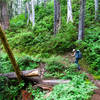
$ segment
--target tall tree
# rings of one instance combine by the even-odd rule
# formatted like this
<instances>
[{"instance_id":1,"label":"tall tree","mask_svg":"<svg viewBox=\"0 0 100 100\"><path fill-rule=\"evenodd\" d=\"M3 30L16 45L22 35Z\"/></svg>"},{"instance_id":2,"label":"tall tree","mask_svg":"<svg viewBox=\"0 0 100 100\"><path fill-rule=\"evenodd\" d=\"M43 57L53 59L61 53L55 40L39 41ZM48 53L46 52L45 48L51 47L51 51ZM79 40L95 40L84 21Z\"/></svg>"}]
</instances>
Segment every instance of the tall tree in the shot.
<instances>
[{"instance_id":1,"label":"tall tree","mask_svg":"<svg viewBox=\"0 0 100 100\"><path fill-rule=\"evenodd\" d=\"M39 5L40 1L41 0L37 0L37 5Z\"/></svg>"},{"instance_id":2,"label":"tall tree","mask_svg":"<svg viewBox=\"0 0 100 100\"><path fill-rule=\"evenodd\" d=\"M35 13L34 4L34 0L31 0L32 8L32 26L36 25L35 24Z\"/></svg>"},{"instance_id":3,"label":"tall tree","mask_svg":"<svg viewBox=\"0 0 100 100\"><path fill-rule=\"evenodd\" d=\"M61 23L61 15L60 2L59 0L54 0L54 34L55 34L59 31Z\"/></svg>"},{"instance_id":4,"label":"tall tree","mask_svg":"<svg viewBox=\"0 0 100 100\"><path fill-rule=\"evenodd\" d=\"M80 9L79 22L79 27L78 40L82 40L84 36L84 25L85 13L85 8L86 0L80 0Z\"/></svg>"},{"instance_id":5,"label":"tall tree","mask_svg":"<svg viewBox=\"0 0 100 100\"><path fill-rule=\"evenodd\" d=\"M46 7L47 0L44 0L44 7Z\"/></svg>"},{"instance_id":6,"label":"tall tree","mask_svg":"<svg viewBox=\"0 0 100 100\"><path fill-rule=\"evenodd\" d=\"M0 0L0 24L1 24L3 29L7 29L9 26L9 21L7 8L7 4L6 0Z\"/></svg>"},{"instance_id":7,"label":"tall tree","mask_svg":"<svg viewBox=\"0 0 100 100\"><path fill-rule=\"evenodd\" d=\"M100 1L98 0L94 0L95 4L95 20L100 20L100 18L98 17L100 17L99 13L100 15Z\"/></svg>"},{"instance_id":8,"label":"tall tree","mask_svg":"<svg viewBox=\"0 0 100 100\"><path fill-rule=\"evenodd\" d=\"M29 2L26 2L26 6L28 14L27 25L28 25L31 18L30 17L30 11Z\"/></svg>"},{"instance_id":9,"label":"tall tree","mask_svg":"<svg viewBox=\"0 0 100 100\"><path fill-rule=\"evenodd\" d=\"M22 0L18 0L18 14L21 14L22 2Z\"/></svg>"},{"instance_id":10,"label":"tall tree","mask_svg":"<svg viewBox=\"0 0 100 100\"><path fill-rule=\"evenodd\" d=\"M72 9L71 0L67 0L67 24L69 21L73 22L72 11Z\"/></svg>"},{"instance_id":11,"label":"tall tree","mask_svg":"<svg viewBox=\"0 0 100 100\"><path fill-rule=\"evenodd\" d=\"M34 4L34 0L31 0L31 2L26 2L26 6L28 14L27 24L28 26L29 22L31 22L33 27L35 24L35 11Z\"/></svg>"}]
</instances>

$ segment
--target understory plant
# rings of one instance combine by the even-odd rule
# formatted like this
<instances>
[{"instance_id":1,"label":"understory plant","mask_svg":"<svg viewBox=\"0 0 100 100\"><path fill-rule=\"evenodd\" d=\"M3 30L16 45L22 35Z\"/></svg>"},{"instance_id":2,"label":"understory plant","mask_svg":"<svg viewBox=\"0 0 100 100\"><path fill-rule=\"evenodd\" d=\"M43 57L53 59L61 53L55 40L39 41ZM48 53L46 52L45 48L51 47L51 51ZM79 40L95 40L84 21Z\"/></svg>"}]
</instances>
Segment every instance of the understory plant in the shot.
<instances>
[{"instance_id":1,"label":"understory plant","mask_svg":"<svg viewBox=\"0 0 100 100\"><path fill-rule=\"evenodd\" d=\"M86 78L85 74L80 74L82 75L75 75L69 83L65 84L61 84L54 86L53 91L51 91L50 95L46 98L44 98L46 94L44 91L44 93L40 92L40 95L36 95L35 98L35 100L88 100L91 96L93 93L92 91L97 88L95 87L97 86L95 86L89 81L84 80L86 79Z\"/></svg>"}]
</instances>

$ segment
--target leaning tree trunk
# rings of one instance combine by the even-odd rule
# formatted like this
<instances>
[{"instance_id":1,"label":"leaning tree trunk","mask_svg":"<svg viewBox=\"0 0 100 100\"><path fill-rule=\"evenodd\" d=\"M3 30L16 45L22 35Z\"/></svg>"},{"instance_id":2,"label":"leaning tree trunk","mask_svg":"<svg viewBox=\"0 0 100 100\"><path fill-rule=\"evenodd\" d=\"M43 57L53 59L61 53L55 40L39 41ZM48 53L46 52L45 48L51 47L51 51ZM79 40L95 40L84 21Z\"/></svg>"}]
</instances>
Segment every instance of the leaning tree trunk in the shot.
<instances>
[{"instance_id":1,"label":"leaning tree trunk","mask_svg":"<svg viewBox=\"0 0 100 100\"><path fill-rule=\"evenodd\" d=\"M0 38L5 49L10 59L14 69L16 73L18 79L20 83L21 79L22 81L21 74L20 70L17 64L13 54L11 50L6 37L4 32L1 27L0 25Z\"/></svg>"},{"instance_id":2,"label":"leaning tree trunk","mask_svg":"<svg viewBox=\"0 0 100 100\"><path fill-rule=\"evenodd\" d=\"M35 13L34 4L34 0L31 0L32 8L32 26L36 25L35 24Z\"/></svg>"},{"instance_id":3,"label":"leaning tree trunk","mask_svg":"<svg viewBox=\"0 0 100 100\"><path fill-rule=\"evenodd\" d=\"M84 25L85 13L85 6L86 0L80 0L80 10L79 23L79 27L78 40L82 40L84 36Z\"/></svg>"},{"instance_id":4,"label":"leaning tree trunk","mask_svg":"<svg viewBox=\"0 0 100 100\"><path fill-rule=\"evenodd\" d=\"M60 4L59 0L54 0L54 34L57 35L55 34L59 31L61 23L61 13Z\"/></svg>"},{"instance_id":5,"label":"leaning tree trunk","mask_svg":"<svg viewBox=\"0 0 100 100\"><path fill-rule=\"evenodd\" d=\"M73 22L72 11L72 9L71 0L67 0L67 24L69 21Z\"/></svg>"},{"instance_id":6,"label":"leaning tree trunk","mask_svg":"<svg viewBox=\"0 0 100 100\"><path fill-rule=\"evenodd\" d=\"M3 29L7 29L9 26L9 21L7 8L7 4L5 0L0 0L0 23Z\"/></svg>"}]
</instances>

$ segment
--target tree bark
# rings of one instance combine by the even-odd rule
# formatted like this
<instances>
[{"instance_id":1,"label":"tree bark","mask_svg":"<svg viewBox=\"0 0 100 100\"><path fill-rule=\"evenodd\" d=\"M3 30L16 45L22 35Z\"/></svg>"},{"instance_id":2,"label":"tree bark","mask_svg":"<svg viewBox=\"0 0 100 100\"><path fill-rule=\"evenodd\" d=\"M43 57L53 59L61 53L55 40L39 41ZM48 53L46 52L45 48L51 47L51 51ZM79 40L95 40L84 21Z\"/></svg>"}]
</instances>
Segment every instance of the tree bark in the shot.
<instances>
[{"instance_id":1,"label":"tree bark","mask_svg":"<svg viewBox=\"0 0 100 100\"><path fill-rule=\"evenodd\" d=\"M100 1L98 0L94 0L95 6L95 20L98 21L100 20L100 18L98 17L100 17L99 13L100 15Z\"/></svg>"},{"instance_id":2,"label":"tree bark","mask_svg":"<svg viewBox=\"0 0 100 100\"><path fill-rule=\"evenodd\" d=\"M59 31L61 23L61 15L60 4L59 0L54 0L54 34L57 35L55 34Z\"/></svg>"},{"instance_id":3,"label":"tree bark","mask_svg":"<svg viewBox=\"0 0 100 100\"><path fill-rule=\"evenodd\" d=\"M42 84L53 85L62 84L69 83L71 81L69 80L60 80L54 79L56 80L42 80Z\"/></svg>"},{"instance_id":4,"label":"tree bark","mask_svg":"<svg viewBox=\"0 0 100 100\"><path fill-rule=\"evenodd\" d=\"M47 0L44 0L44 8L46 8L46 6Z\"/></svg>"},{"instance_id":5,"label":"tree bark","mask_svg":"<svg viewBox=\"0 0 100 100\"><path fill-rule=\"evenodd\" d=\"M27 26L29 24L30 18L30 11L29 6L29 2L26 2L26 6L28 13Z\"/></svg>"},{"instance_id":6,"label":"tree bark","mask_svg":"<svg viewBox=\"0 0 100 100\"><path fill-rule=\"evenodd\" d=\"M40 76L40 72L39 69L34 69L32 70L22 71L22 76L29 77L35 77L38 76L36 77ZM0 75L1 76L8 77L10 79L16 79L17 77L16 73L14 72L9 72L11 73L1 74Z\"/></svg>"},{"instance_id":7,"label":"tree bark","mask_svg":"<svg viewBox=\"0 0 100 100\"><path fill-rule=\"evenodd\" d=\"M21 75L20 69L19 68L17 64L13 54L11 50L6 37L4 32L1 27L0 25L0 38L5 49L10 59L12 64L17 76L19 82L22 80Z\"/></svg>"},{"instance_id":8,"label":"tree bark","mask_svg":"<svg viewBox=\"0 0 100 100\"><path fill-rule=\"evenodd\" d=\"M72 9L71 0L67 0L67 24L69 21L73 22L72 11Z\"/></svg>"},{"instance_id":9,"label":"tree bark","mask_svg":"<svg viewBox=\"0 0 100 100\"><path fill-rule=\"evenodd\" d=\"M7 5L6 1L2 0L0 0L0 23L2 27L4 30L8 28L9 26L9 20L8 16Z\"/></svg>"},{"instance_id":10,"label":"tree bark","mask_svg":"<svg viewBox=\"0 0 100 100\"><path fill-rule=\"evenodd\" d=\"M84 26L85 14L85 6L86 0L80 0L80 10L79 23L79 27L78 40L82 40L84 36Z\"/></svg>"},{"instance_id":11,"label":"tree bark","mask_svg":"<svg viewBox=\"0 0 100 100\"><path fill-rule=\"evenodd\" d=\"M35 24L35 13L34 4L34 0L31 0L32 8L32 26L36 25Z\"/></svg>"},{"instance_id":12,"label":"tree bark","mask_svg":"<svg viewBox=\"0 0 100 100\"><path fill-rule=\"evenodd\" d=\"M18 14L21 14L22 2L22 0L18 0Z\"/></svg>"}]
</instances>

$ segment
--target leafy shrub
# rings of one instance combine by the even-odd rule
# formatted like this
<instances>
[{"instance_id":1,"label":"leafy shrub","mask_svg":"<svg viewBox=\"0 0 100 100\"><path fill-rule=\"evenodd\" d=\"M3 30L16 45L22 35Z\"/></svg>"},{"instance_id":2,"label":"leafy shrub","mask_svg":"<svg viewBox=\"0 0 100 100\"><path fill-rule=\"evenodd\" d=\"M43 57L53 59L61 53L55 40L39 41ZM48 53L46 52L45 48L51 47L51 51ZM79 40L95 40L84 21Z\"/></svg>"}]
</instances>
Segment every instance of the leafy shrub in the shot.
<instances>
[{"instance_id":1,"label":"leafy shrub","mask_svg":"<svg viewBox=\"0 0 100 100\"><path fill-rule=\"evenodd\" d=\"M39 62L41 62L37 59L33 58L29 56L26 56L18 57L17 56L15 57L19 67L20 67L21 70L29 70L37 68L39 66ZM7 73L13 71L14 71L10 60L9 61L9 57L6 55L8 54L2 53L2 55L0 55L0 69L1 67L0 73Z\"/></svg>"},{"instance_id":2,"label":"leafy shrub","mask_svg":"<svg viewBox=\"0 0 100 100\"><path fill-rule=\"evenodd\" d=\"M39 62L38 60L33 58L29 56L24 56L19 58L18 57L17 61L19 65L21 70L28 70L37 68L39 65L38 61Z\"/></svg>"},{"instance_id":3,"label":"leafy shrub","mask_svg":"<svg viewBox=\"0 0 100 100\"><path fill-rule=\"evenodd\" d=\"M45 65L46 72L44 74L45 77L48 78L52 77L57 78L62 78L60 77L64 76L64 72L63 74L64 70L68 67L66 67L68 63L66 61L66 59L65 59L60 56L52 56L50 57L45 59L42 61L46 62L46 67Z\"/></svg>"},{"instance_id":4,"label":"leafy shrub","mask_svg":"<svg viewBox=\"0 0 100 100\"><path fill-rule=\"evenodd\" d=\"M64 32L65 33L59 33L55 36L57 37L51 35L47 33L41 33L42 32L38 30L40 32L36 32L37 30L35 32L37 33L27 32L23 32L19 34L15 34L14 37L9 38L8 40L12 48L17 49L21 52L22 52L30 54L34 54L49 53L47 52L52 53L64 53L62 52L71 50L72 47L73 49L74 43L74 39L76 39L76 35L74 30L74 26L72 24L71 27L66 29ZM43 29L43 28L39 28L40 30L42 29L43 32L46 32ZM73 31L70 30L73 28ZM64 30L60 30L61 32ZM71 31L71 35L70 33ZM16 40L18 41L15 41Z\"/></svg>"},{"instance_id":5,"label":"leafy shrub","mask_svg":"<svg viewBox=\"0 0 100 100\"><path fill-rule=\"evenodd\" d=\"M16 16L10 20L10 26L12 29L13 30L19 28L17 29L25 27L26 22L25 15L23 14Z\"/></svg>"},{"instance_id":6,"label":"leafy shrub","mask_svg":"<svg viewBox=\"0 0 100 100\"><path fill-rule=\"evenodd\" d=\"M86 76L84 74L78 75L77 75L73 77L72 81L71 81L67 84L61 84L54 86L53 91L52 90L50 96L45 99L44 99L45 93L44 91L44 93L40 92L41 93L37 96L35 96L35 100L53 100L53 99L56 100L78 100L78 99L82 100L86 100L90 98L93 92L92 92L96 87L90 82L86 82L85 79Z\"/></svg>"},{"instance_id":7,"label":"leafy shrub","mask_svg":"<svg viewBox=\"0 0 100 100\"><path fill-rule=\"evenodd\" d=\"M32 54L37 55L35 54L50 53L63 53L63 52L71 50L72 47L73 49L74 44L73 44L76 39L76 27L71 23L67 24L65 10L66 12L66 9L64 5L62 5L62 11L64 15L63 17L62 15L62 22L61 29L60 29L58 34L55 36L51 35L53 34L54 14L54 6L53 2L49 2L45 10L43 6L39 6L35 8L35 12L36 12L35 16L36 20L35 18L36 23L34 27L27 26L27 30L23 32L21 28L24 26L26 26L25 23L25 21L24 14L17 16L11 20L11 24L12 30L11 29L9 33L8 31L8 39L10 44L12 48L16 48L17 49L21 52L27 53L31 55ZM15 30L13 31L14 26L16 29L16 31ZM17 32L17 34L15 33L14 32ZM15 41L16 40L18 41Z\"/></svg>"},{"instance_id":8,"label":"leafy shrub","mask_svg":"<svg viewBox=\"0 0 100 100\"><path fill-rule=\"evenodd\" d=\"M7 55L8 54L3 53L1 54L0 52L0 73L9 73L7 72L13 71L12 65Z\"/></svg>"},{"instance_id":9,"label":"leafy shrub","mask_svg":"<svg viewBox=\"0 0 100 100\"><path fill-rule=\"evenodd\" d=\"M87 34L88 33L86 37L85 38L85 42L87 43L87 47L84 51L84 54L86 57L87 62L90 64L90 69L89 69L92 73L96 74L100 74L99 70L100 68L99 69L100 63L100 48L99 44L100 40L99 42L100 38L99 34L100 35L99 31L100 31L99 26L95 27L95 25L94 24L93 26L89 27L92 29L90 30L86 30Z\"/></svg>"},{"instance_id":10,"label":"leafy shrub","mask_svg":"<svg viewBox=\"0 0 100 100\"><path fill-rule=\"evenodd\" d=\"M17 81L13 80L10 80L4 77L0 77L0 100L6 100L4 99L9 100L21 99L20 95L19 97L20 91L20 89L24 86L24 82L22 82L18 85Z\"/></svg>"}]
</instances>

